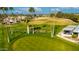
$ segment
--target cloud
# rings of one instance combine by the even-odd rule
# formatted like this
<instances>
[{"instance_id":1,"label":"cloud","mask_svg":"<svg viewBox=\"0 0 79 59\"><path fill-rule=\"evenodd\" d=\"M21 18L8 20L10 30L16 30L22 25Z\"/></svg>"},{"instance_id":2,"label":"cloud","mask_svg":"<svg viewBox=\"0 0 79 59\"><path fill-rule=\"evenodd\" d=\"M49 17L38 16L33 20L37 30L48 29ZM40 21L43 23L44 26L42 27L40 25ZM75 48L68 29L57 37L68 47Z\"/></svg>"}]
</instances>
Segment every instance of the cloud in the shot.
<instances>
[{"instance_id":1,"label":"cloud","mask_svg":"<svg viewBox=\"0 0 79 59\"><path fill-rule=\"evenodd\" d=\"M64 10L75 9L79 9L78 7L62 7L62 10L66 9Z\"/></svg>"},{"instance_id":2,"label":"cloud","mask_svg":"<svg viewBox=\"0 0 79 59\"><path fill-rule=\"evenodd\" d=\"M55 12L58 11L62 11L58 8L52 8L51 11Z\"/></svg>"},{"instance_id":3,"label":"cloud","mask_svg":"<svg viewBox=\"0 0 79 59\"><path fill-rule=\"evenodd\" d=\"M79 7L71 7L75 9L79 9Z\"/></svg>"},{"instance_id":4,"label":"cloud","mask_svg":"<svg viewBox=\"0 0 79 59\"><path fill-rule=\"evenodd\" d=\"M24 12L22 11L27 12L27 8L23 7L25 8L18 8L18 11Z\"/></svg>"},{"instance_id":5,"label":"cloud","mask_svg":"<svg viewBox=\"0 0 79 59\"><path fill-rule=\"evenodd\" d=\"M51 11L55 11L56 10L52 8Z\"/></svg>"},{"instance_id":6,"label":"cloud","mask_svg":"<svg viewBox=\"0 0 79 59\"><path fill-rule=\"evenodd\" d=\"M41 12L43 10L41 8L37 7L35 7L35 9L37 12Z\"/></svg>"},{"instance_id":7,"label":"cloud","mask_svg":"<svg viewBox=\"0 0 79 59\"><path fill-rule=\"evenodd\" d=\"M60 9L58 8L56 8L56 11L60 11Z\"/></svg>"},{"instance_id":8,"label":"cloud","mask_svg":"<svg viewBox=\"0 0 79 59\"><path fill-rule=\"evenodd\" d=\"M13 13L19 14L23 13L23 11L17 10L16 9Z\"/></svg>"}]
</instances>

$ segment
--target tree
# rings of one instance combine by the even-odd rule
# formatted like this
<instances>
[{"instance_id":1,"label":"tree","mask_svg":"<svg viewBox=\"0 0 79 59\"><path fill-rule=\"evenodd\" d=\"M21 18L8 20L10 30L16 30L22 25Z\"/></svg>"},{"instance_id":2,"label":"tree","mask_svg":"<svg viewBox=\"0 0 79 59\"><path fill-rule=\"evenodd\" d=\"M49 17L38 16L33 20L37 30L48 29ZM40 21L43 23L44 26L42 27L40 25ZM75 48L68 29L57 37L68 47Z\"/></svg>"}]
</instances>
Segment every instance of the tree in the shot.
<instances>
[{"instance_id":1,"label":"tree","mask_svg":"<svg viewBox=\"0 0 79 59\"><path fill-rule=\"evenodd\" d=\"M55 15L52 13L51 12L49 16L52 17Z\"/></svg>"},{"instance_id":2,"label":"tree","mask_svg":"<svg viewBox=\"0 0 79 59\"><path fill-rule=\"evenodd\" d=\"M54 21L53 24L51 27L51 38L53 38L55 33L55 25L56 25ZM57 15L57 12L55 12L54 17L55 19Z\"/></svg>"},{"instance_id":3,"label":"tree","mask_svg":"<svg viewBox=\"0 0 79 59\"><path fill-rule=\"evenodd\" d=\"M14 8L13 7L9 7L10 11L11 9L12 15L13 13Z\"/></svg>"},{"instance_id":4,"label":"tree","mask_svg":"<svg viewBox=\"0 0 79 59\"><path fill-rule=\"evenodd\" d=\"M34 7L30 7L28 10L28 12L30 12L32 16L32 18L34 18L34 14L33 14L35 11ZM31 17L28 19L27 20L27 32L29 35L30 31L30 30L28 22L30 21ZM33 30L33 35L34 33L34 28Z\"/></svg>"},{"instance_id":5,"label":"tree","mask_svg":"<svg viewBox=\"0 0 79 59\"><path fill-rule=\"evenodd\" d=\"M4 23L3 22L3 18L4 20L7 16L7 11L10 10L10 7L0 7L0 9L3 13L2 20L2 34L3 38L2 36L3 43L2 46L3 44L3 49L1 50L8 50L9 45L9 41L8 30L10 30L6 28Z\"/></svg>"},{"instance_id":6,"label":"tree","mask_svg":"<svg viewBox=\"0 0 79 59\"><path fill-rule=\"evenodd\" d=\"M60 10L59 13L58 11L56 17L61 18L62 18L63 14Z\"/></svg>"},{"instance_id":7,"label":"tree","mask_svg":"<svg viewBox=\"0 0 79 59\"><path fill-rule=\"evenodd\" d=\"M32 14L32 16L35 11L34 7L31 7L27 10Z\"/></svg>"}]
</instances>

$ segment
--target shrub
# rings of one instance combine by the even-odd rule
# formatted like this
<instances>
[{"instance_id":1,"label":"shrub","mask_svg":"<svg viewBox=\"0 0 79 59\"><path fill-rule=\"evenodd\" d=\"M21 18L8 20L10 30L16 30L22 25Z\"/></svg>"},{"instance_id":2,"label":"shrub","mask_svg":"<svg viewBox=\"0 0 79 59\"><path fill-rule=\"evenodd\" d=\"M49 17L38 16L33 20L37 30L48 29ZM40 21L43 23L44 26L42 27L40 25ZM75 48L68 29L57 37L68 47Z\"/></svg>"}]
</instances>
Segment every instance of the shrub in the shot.
<instances>
[{"instance_id":1,"label":"shrub","mask_svg":"<svg viewBox=\"0 0 79 59\"><path fill-rule=\"evenodd\" d=\"M35 30L40 30L42 28L40 27L34 27Z\"/></svg>"},{"instance_id":2,"label":"shrub","mask_svg":"<svg viewBox=\"0 0 79 59\"><path fill-rule=\"evenodd\" d=\"M43 27L46 27L46 25L43 25Z\"/></svg>"},{"instance_id":3,"label":"shrub","mask_svg":"<svg viewBox=\"0 0 79 59\"><path fill-rule=\"evenodd\" d=\"M74 17L71 17L70 19L75 22L78 22L78 18Z\"/></svg>"},{"instance_id":4,"label":"shrub","mask_svg":"<svg viewBox=\"0 0 79 59\"><path fill-rule=\"evenodd\" d=\"M77 38L79 36L77 34L73 34L72 37L73 38Z\"/></svg>"}]
</instances>

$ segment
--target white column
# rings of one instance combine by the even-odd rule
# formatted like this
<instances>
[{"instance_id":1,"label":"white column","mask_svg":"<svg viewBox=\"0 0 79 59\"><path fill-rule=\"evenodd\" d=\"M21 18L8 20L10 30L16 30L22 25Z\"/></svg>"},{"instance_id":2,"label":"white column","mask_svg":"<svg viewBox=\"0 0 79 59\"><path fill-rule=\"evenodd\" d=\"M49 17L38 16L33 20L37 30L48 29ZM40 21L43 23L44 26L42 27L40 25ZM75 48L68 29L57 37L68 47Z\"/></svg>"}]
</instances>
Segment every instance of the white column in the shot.
<instances>
[{"instance_id":1,"label":"white column","mask_svg":"<svg viewBox=\"0 0 79 59\"><path fill-rule=\"evenodd\" d=\"M30 32L29 25L27 25L27 32L29 35Z\"/></svg>"},{"instance_id":2,"label":"white column","mask_svg":"<svg viewBox=\"0 0 79 59\"><path fill-rule=\"evenodd\" d=\"M34 35L34 26L32 30L32 31Z\"/></svg>"},{"instance_id":3,"label":"white column","mask_svg":"<svg viewBox=\"0 0 79 59\"><path fill-rule=\"evenodd\" d=\"M79 32L78 34L78 39L79 37Z\"/></svg>"}]
</instances>

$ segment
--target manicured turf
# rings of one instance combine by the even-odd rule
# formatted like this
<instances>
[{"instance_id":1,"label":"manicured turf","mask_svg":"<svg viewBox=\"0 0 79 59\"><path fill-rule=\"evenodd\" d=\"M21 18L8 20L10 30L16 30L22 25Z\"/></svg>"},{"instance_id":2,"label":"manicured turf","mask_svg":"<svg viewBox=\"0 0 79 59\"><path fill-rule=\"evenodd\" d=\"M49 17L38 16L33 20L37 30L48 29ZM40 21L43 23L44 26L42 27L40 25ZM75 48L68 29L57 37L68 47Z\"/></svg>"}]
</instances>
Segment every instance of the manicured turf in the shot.
<instances>
[{"instance_id":1,"label":"manicured turf","mask_svg":"<svg viewBox=\"0 0 79 59\"><path fill-rule=\"evenodd\" d=\"M32 35L32 34L26 36L26 37L19 39L12 45L14 51L15 50L29 50L34 51L38 51L42 50L40 51L44 50L48 50L51 51L49 50L57 51L61 51L65 50L63 51L71 50L69 51L74 50L79 50L79 46L70 42L64 40L60 40L62 39L55 36L54 38L50 38L50 34L42 33L38 33L40 34L36 34Z\"/></svg>"},{"instance_id":2,"label":"manicured turf","mask_svg":"<svg viewBox=\"0 0 79 59\"><path fill-rule=\"evenodd\" d=\"M38 33L27 35L27 34L23 37L19 39L16 40L15 38L16 41L13 43L12 48L14 50L29 50L34 51L38 51L42 50L40 51L45 50L43 51L47 50L60 51L60 50L63 51L64 50L65 51L69 50L67 51L75 50L79 50L79 46L73 43L69 42L57 37L58 36L54 36L54 38L49 37L51 36L50 33L51 32L46 32L48 33ZM56 24L55 29L55 34L57 34L60 30L61 32L61 29L65 26L58 26L60 25L57 26ZM48 25L47 29L49 27Z\"/></svg>"},{"instance_id":3,"label":"manicured turf","mask_svg":"<svg viewBox=\"0 0 79 59\"><path fill-rule=\"evenodd\" d=\"M1 40L2 38L2 32L0 27L0 50L2 50L3 44L2 46L3 41Z\"/></svg>"},{"instance_id":4,"label":"manicured turf","mask_svg":"<svg viewBox=\"0 0 79 59\"><path fill-rule=\"evenodd\" d=\"M51 32L50 34L51 29L50 31L52 24L51 26L47 24L47 26L45 22L45 24L40 24L38 25L34 24L32 25L37 27L37 26L41 27L41 30L46 30L46 32L42 33L36 32L38 33L32 34L32 33L28 35L27 36L26 29L26 25L27 27L26 23L19 23L17 24L16 24L8 26L5 25L6 29L8 28L8 30L7 32L4 28L4 32L7 33L8 33L10 40L9 45L9 49L12 50L32 50L33 51L40 50L38 51L43 50L58 50L56 51L61 50L61 51L64 50L79 50L79 46L73 43L63 40L62 39L57 37L58 36L54 36L54 38L51 38L51 34L50 36ZM61 31L63 27L64 27L68 24L66 23L63 25L57 25L56 23L55 30L55 35ZM2 46L6 44L4 43L7 43L7 41L5 42L2 38L0 41L0 49L4 47ZM3 30L0 30L0 35L1 33L0 37L4 37L6 36L2 35L1 31ZM61 20L57 20L60 21L61 23ZM73 23L72 21L71 23Z\"/></svg>"}]
</instances>

